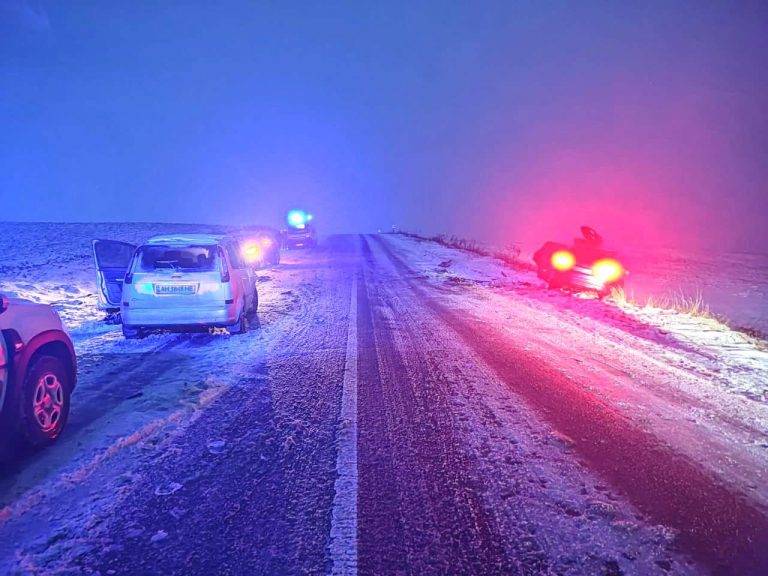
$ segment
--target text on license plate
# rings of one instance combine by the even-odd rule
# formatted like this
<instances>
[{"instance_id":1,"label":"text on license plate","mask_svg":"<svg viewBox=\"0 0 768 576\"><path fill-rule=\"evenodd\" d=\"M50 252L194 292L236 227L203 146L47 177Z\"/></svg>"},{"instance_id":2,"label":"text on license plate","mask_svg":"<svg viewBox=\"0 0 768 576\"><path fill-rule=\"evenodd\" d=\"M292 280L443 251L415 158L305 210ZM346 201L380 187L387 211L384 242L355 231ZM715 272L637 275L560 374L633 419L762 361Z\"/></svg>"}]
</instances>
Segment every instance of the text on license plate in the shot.
<instances>
[{"instance_id":1,"label":"text on license plate","mask_svg":"<svg viewBox=\"0 0 768 576\"><path fill-rule=\"evenodd\" d=\"M196 294L196 284L154 284L155 294L176 294L180 295L189 294Z\"/></svg>"}]
</instances>

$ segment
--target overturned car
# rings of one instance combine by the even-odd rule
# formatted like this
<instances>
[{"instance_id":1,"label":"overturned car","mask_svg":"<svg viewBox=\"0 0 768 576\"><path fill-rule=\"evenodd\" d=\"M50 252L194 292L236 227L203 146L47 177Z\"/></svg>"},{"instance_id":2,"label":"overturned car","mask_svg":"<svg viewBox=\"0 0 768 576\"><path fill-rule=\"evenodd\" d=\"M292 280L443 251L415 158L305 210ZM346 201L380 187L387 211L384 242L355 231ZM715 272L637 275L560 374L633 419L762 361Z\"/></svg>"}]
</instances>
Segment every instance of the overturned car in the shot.
<instances>
[{"instance_id":1,"label":"overturned car","mask_svg":"<svg viewBox=\"0 0 768 576\"><path fill-rule=\"evenodd\" d=\"M547 283L550 288L567 290L577 292L586 291L595 293L601 298L609 294L613 288L622 286L627 272L615 253L603 248L603 238L591 227L581 226L582 238L576 238L571 246L551 241L545 243L534 255L538 276Z\"/></svg>"}]
</instances>

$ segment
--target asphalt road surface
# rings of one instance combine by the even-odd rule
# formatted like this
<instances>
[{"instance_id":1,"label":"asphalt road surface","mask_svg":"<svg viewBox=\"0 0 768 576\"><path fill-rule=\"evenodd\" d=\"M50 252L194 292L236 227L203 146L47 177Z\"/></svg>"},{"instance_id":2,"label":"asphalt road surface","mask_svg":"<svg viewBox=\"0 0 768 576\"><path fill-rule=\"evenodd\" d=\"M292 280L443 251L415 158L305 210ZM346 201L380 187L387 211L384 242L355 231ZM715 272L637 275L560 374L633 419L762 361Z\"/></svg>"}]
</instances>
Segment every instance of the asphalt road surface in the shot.
<instances>
[{"instance_id":1,"label":"asphalt road surface","mask_svg":"<svg viewBox=\"0 0 768 576\"><path fill-rule=\"evenodd\" d=\"M312 251L294 253L279 273L293 278L283 289L292 306L265 312L261 329L252 329L231 352L213 336L167 337L141 359L85 359L83 378L109 371L138 386L169 371L186 370L189 378L228 377L229 386L179 432L150 449L115 460L113 472L95 472L86 488L75 490L52 516L55 521L68 509L85 510L80 527L52 533L18 565L44 573L61 562L65 573L134 574L587 574L660 573L768 574L768 520L763 510L569 380L555 367L535 361L523 342L511 339L488 323L452 308L442 289L427 283L384 236L337 236ZM72 418L73 434L88 425L87 397ZM221 361L194 362L196 352L221 346ZM53 558L45 553L58 539L76 542Z\"/></svg>"}]
</instances>

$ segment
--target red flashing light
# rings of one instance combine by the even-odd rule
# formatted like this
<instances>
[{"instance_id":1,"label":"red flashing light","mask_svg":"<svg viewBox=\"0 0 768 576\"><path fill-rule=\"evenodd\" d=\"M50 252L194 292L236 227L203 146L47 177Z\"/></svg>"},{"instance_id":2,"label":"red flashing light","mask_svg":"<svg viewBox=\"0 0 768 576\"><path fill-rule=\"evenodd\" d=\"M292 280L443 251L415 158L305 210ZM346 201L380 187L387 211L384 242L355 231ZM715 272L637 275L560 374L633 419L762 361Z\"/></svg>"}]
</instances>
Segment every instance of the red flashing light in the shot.
<instances>
[{"instance_id":1,"label":"red flashing light","mask_svg":"<svg viewBox=\"0 0 768 576\"><path fill-rule=\"evenodd\" d=\"M551 255L551 264L556 270L564 272L572 269L575 264L575 257L570 251L564 250L558 250Z\"/></svg>"},{"instance_id":2,"label":"red flashing light","mask_svg":"<svg viewBox=\"0 0 768 576\"><path fill-rule=\"evenodd\" d=\"M607 258L596 261L592 267L592 272L595 277L604 283L612 282L618 280L624 273L623 267L616 259Z\"/></svg>"}]
</instances>

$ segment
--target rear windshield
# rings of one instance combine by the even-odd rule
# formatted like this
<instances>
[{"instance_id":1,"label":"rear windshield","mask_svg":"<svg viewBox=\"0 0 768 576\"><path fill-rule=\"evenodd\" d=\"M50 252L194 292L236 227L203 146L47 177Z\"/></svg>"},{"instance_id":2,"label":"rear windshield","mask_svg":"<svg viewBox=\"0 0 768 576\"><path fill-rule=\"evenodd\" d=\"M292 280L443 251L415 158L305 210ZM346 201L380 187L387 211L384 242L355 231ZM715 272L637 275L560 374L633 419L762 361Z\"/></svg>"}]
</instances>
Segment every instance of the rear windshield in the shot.
<instances>
[{"instance_id":1,"label":"rear windshield","mask_svg":"<svg viewBox=\"0 0 768 576\"><path fill-rule=\"evenodd\" d=\"M145 245L138 249L133 271L146 272L165 270L191 272L205 272L218 270L218 246L179 246Z\"/></svg>"}]
</instances>

